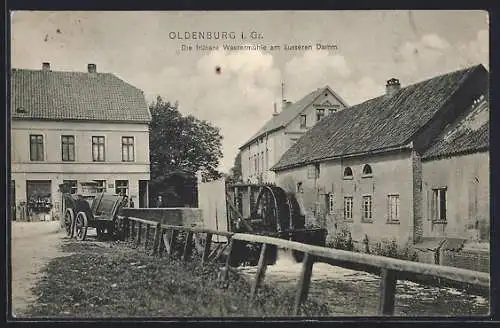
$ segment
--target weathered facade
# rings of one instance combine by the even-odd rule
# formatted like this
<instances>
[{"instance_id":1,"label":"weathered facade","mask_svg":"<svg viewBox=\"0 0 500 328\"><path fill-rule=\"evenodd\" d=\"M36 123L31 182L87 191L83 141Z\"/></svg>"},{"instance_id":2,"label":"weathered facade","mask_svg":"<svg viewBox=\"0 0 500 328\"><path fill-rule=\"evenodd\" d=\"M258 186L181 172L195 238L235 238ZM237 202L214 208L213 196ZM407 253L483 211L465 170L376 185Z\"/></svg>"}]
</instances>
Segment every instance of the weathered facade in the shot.
<instances>
[{"instance_id":1,"label":"weathered facade","mask_svg":"<svg viewBox=\"0 0 500 328\"><path fill-rule=\"evenodd\" d=\"M11 83L12 90L11 149L11 200L17 205L43 200L58 210L61 204L60 185L64 183L71 185L71 192L78 192L81 183L94 181L98 183L98 190L113 193L126 193L134 199L136 206L147 207L149 172L149 130L148 125L151 117L142 91L121 80L112 74L96 72L96 66L89 63L88 72L69 72L51 71L48 63L44 63L42 70L13 69Z\"/></svg>"},{"instance_id":2,"label":"weathered facade","mask_svg":"<svg viewBox=\"0 0 500 328\"><path fill-rule=\"evenodd\" d=\"M345 108L346 104L336 93L327 86L316 90L294 103L284 101L282 110L279 114L276 108L272 118L253 136L240 148L241 154L242 178L243 182L248 183L275 183L275 178L274 173L269 169L278 161L285 151L291 147L306 131L324 117L330 114L341 110Z\"/></svg>"},{"instance_id":3,"label":"weathered facade","mask_svg":"<svg viewBox=\"0 0 500 328\"><path fill-rule=\"evenodd\" d=\"M442 134L428 151L424 153L422 160L422 169L423 191L422 195L424 216L423 227L423 237L448 237L461 238L479 242L488 242L490 235L490 214L489 197L490 193L489 178L489 109L487 100L482 100L466 115Z\"/></svg>"},{"instance_id":4,"label":"weathered facade","mask_svg":"<svg viewBox=\"0 0 500 328\"><path fill-rule=\"evenodd\" d=\"M466 237L471 233L467 227L474 226L474 217L484 225L483 231L489 230L489 215L488 158L487 147L458 145L456 152L462 155L443 158L432 150L437 147L441 150L441 139L450 140L448 127L457 125L480 106L488 106L484 98L488 89L488 72L480 65L433 78L404 88L399 88L397 79L389 80L385 95L346 109L327 118L311 129L290 148L273 168L277 175L276 184L289 191L297 192L303 199L309 222L328 227L330 239L341 229L348 229L354 241L361 245L367 240L371 242L383 239L395 239L401 244L408 242L416 243L428 237L437 236L440 228L441 236ZM446 222L429 221L429 191L440 187L447 187L450 191L446 197L447 217ZM468 155L463 155L463 151L468 146Z\"/></svg>"}]
</instances>

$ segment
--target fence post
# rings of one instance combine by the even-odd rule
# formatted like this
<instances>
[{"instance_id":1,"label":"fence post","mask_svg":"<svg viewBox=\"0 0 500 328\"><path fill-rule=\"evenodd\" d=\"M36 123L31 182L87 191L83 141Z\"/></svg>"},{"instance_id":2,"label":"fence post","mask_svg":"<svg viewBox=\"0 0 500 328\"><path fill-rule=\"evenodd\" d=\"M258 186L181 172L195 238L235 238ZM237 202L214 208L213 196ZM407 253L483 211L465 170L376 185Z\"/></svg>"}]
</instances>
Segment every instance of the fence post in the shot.
<instances>
[{"instance_id":1,"label":"fence post","mask_svg":"<svg viewBox=\"0 0 500 328\"><path fill-rule=\"evenodd\" d=\"M305 302L307 298L311 279L313 263L314 263L314 258L309 253L305 253L305 254L301 271L300 279L298 283L297 288L293 313L295 315L299 314L300 305Z\"/></svg>"},{"instance_id":2,"label":"fence post","mask_svg":"<svg viewBox=\"0 0 500 328\"><path fill-rule=\"evenodd\" d=\"M152 255L157 255L158 253L159 243L161 235L161 224L158 222L155 229L155 232L153 244L153 250Z\"/></svg>"},{"instance_id":3,"label":"fence post","mask_svg":"<svg viewBox=\"0 0 500 328\"><path fill-rule=\"evenodd\" d=\"M161 230L159 239L158 254L160 257L163 256L164 253L166 248L165 243L165 236L167 229L165 228L161 228ZM161 223L160 226L161 227Z\"/></svg>"},{"instance_id":4,"label":"fence post","mask_svg":"<svg viewBox=\"0 0 500 328\"><path fill-rule=\"evenodd\" d=\"M144 249L147 250L148 243L150 236L150 225L148 224L146 224L146 229L144 241Z\"/></svg>"},{"instance_id":5,"label":"fence post","mask_svg":"<svg viewBox=\"0 0 500 328\"><path fill-rule=\"evenodd\" d=\"M267 261L266 257L267 253L267 244L263 243L262 246L259 259L256 275L254 283L252 286L251 295L251 300L255 297L257 290L264 279L265 274L267 267Z\"/></svg>"},{"instance_id":6,"label":"fence post","mask_svg":"<svg viewBox=\"0 0 500 328\"><path fill-rule=\"evenodd\" d=\"M187 261L191 255L192 251L192 247L193 233L192 231L188 231L185 242L183 254L182 259L183 261Z\"/></svg>"},{"instance_id":7,"label":"fence post","mask_svg":"<svg viewBox=\"0 0 500 328\"><path fill-rule=\"evenodd\" d=\"M212 239L212 233L207 233L205 243L204 249L202 257L202 261L201 262L203 266L208 260L210 254Z\"/></svg>"},{"instance_id":8,"label":"fence post","mask_svg":"<svg viewBox=\"0 0 500 328\"><path fill-rule=\"evenodd\" d=\"M381 273L379 302L379 306L378 311L379 315L393 315L394 313L395 296L396 288L396 283L397 281L395 272L391 270L386 269L382 269Z\"/></svg>"},{"instance_id":9,"label":"fence post","mask_svg":"<svg viewBox=\"0 0 500 328\"><path fill-rule=\"evenodd\" d=\"M123 229L123 241L126 241L128 236L128 228L127 224L128 222L127 217L122 217L124 218L119 218L117 219L121 222Z\"/></svg>"},{"instance_id":10,"label":"fence post","mask_svg":"<svg viewBox=\"0 0 500 328\"><path fill-rule=\"evenodd\" d=\"M136 223L136 221L134 220L129 220L131 221L130 230L130 239L133 241L135 241L136 233L135 229Z\"/></svg>"},{"instance_id":11,"label":"fence post","mask_svg":"<svg viewBox=\"0 0 500 328\"><path fill-rule=\"evenodd\" d=\"M141 222L137 222L138 228L136 244L136 247L139 247L141 242L142 228L142 224Z\"/></svg>"},{"instance_id":12,"label":"fence post","mask_svg":"<svg viewBox=\"0 0 500 328\"><path fill-rule=\"evenodd\" d=\"M177 237L178 233L178 231L174 229L172 229L172 233L171 238L169 245L170 253L169 252L169 257L171 260L174 256L175 250L175 241Z\"/></svg>"},{"instance_id":13,"label":"fence post","mask_svg":"<svg viewBox=\"0 0 500 328\"><path fill-rule=\"evenodd\" d=\"M228 249L229 247L228 254L226 260L225 266L223 267L221 271L220 282L224 288L228 286L229 282L229 269L232 258L233 255L234 257L234 245L235 241L232 237L229 241L229 244Z\"/></svg>"}]
</instances>

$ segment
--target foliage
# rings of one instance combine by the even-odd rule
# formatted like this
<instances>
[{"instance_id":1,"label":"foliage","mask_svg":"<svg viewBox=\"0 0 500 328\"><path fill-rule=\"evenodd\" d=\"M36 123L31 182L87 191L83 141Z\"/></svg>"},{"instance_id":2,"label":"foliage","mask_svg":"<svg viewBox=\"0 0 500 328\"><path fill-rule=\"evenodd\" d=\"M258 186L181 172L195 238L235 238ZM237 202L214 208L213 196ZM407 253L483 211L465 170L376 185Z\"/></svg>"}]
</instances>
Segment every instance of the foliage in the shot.
<instances>
[{"instance_id":1,"label":"foliage","mask_svg":"<svg viewBox=\"0 0 500 328\"><path fill-rule=\"evenodd\" d=\"M403 246L399 246L395 239L389 240L385 239L381 241L376 243L374 247L370 248L370 253L376 255L389 257L403 260L414 261L418 261L418 256L416 252L413 248L410 242L405 243Z\"/></svg>"},{"instance_id":2,"label":"foliage","mask_svg":"<svg viewBox=\"0 0 500 328\"><path fill-rule=\"evenodd\" d=\"M156 101L150 105L152 120L150 126L150 147L151 179L150 183L151 195L150 199L154 202L157 195L162 195L165 201L172 200L182 206L188 200L193 203L194 188L196 187L196 172L201 171L203 179L207 181L220 178L221 174L217 170L222 154L222 138L219 128L212 126L209 122L198 119L191 115L183 116L176 107L172 107L170 103L163 101L162 97L157 97Z\"/></svg>"},{"instance_id":3,"label":"foliage","mask_svg":"<svg viewBox=\"0 0 500 328\"><path fill-rule=\"evenodd\" d=\"M342 226L338 228L336 233L331 241L327 242L327 247L344 250L350 251L354 251L354 245L351 234L348 228L344 226Z\"/></svg>"},{"instance_id":4,"label":"foliage","mask_svg":"<svg viewBox=\"0 0 500 328\"><path fill-rule=\"evenodd\" d=\"M101 245L88 242L68 242L65 251L73 251L71 255L54 259L49 263L44 276L33 290L39 297L25 315L33 317L92 318L127 317L185 317L189 316L204 317L237 317L288 316L294 302L295 290L283 290L263 285L250 307L250 284L241 275L229 274L229 288L223 289L218 285L219 267L213 264L201 266L198 261L185 262L174 260L159 259L127 247L122 243ZM308 300L302 310L302 315L311 316L328 315L326 305L313 300Z\"/></svg>"},{"instance_id":5,"label":"foliage","mask_svg":"<svg viewBox=\"0 0 500 328\"><path fill-rule=\"evenodd\" d=\"M229 175L226 180L227 183L235 183L242 182L242 176L241 155L241 151L239 151L234 160L233 166L230 171Z\"/></svg>"}]
</instances>

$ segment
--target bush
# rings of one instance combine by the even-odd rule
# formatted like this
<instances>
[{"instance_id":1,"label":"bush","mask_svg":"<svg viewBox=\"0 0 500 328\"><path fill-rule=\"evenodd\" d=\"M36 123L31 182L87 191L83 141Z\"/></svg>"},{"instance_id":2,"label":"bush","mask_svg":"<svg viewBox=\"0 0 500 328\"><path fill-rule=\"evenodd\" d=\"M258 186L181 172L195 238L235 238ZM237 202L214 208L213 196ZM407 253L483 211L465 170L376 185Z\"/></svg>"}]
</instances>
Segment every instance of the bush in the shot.
<instances>
[{"instance_id":1,"label":"bush","mask_svg":"<svg viewBox=\"0 0 500 328\"><path fill-rule=\"evenodd\" d=\"M376 255L389 257L403 260L414 261L418 261L418 257L416 252L412 246L410 242L406 242L403 246L398 246L397 241L393 239L389 240L386 239L376 243L375 246L370 249L370 253Z\"/></svg>"},{"instance_id":2,"label":"bush","mask_svg":"<svg viewBox=\"0 0 500 328\"><path fill-rule=\"evenodd\" d=\"M347 227L340 227L342 228L338 229L332 240L327 242L326 245L327 247L344 250L350 251L354 251L354 245L351 234Z\"/></svg>"}]
</instances>

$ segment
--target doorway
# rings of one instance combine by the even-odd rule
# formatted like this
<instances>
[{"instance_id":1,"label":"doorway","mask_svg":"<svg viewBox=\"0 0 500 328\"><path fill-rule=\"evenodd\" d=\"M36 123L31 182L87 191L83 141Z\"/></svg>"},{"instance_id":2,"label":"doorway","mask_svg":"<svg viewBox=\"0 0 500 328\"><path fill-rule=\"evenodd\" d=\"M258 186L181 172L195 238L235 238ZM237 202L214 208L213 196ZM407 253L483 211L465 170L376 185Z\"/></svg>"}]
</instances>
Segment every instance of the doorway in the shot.
<instances>
[{"instance_id":1,"label":"doorway","mask_svg":"<svg viewBox=\"0 0 500 328\"><path fill-rule=\"evenodd\" d=\"M147 208L148 206L148 180L139 180L139 202L138 207L141 208Z\"/></svg>"}]
</instances>

